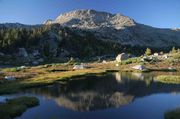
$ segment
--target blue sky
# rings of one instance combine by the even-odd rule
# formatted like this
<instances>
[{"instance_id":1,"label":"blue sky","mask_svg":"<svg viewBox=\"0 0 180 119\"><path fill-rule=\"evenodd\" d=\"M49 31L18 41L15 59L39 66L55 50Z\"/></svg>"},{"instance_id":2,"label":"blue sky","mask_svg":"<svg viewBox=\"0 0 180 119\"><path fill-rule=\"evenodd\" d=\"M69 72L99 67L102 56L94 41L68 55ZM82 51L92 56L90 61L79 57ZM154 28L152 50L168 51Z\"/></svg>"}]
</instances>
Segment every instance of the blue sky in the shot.
<instances>
[{"instance_id":1,"label":"blue sky","mask_svg":"<svg viewBox=\"0 0 180 119\"><path fill-rule=\"evenodd\" d=\"M0 23L10 22L12 23L17 22L25 24L40 24L47 20L48 19L55 19L59 14L73 10L78 9L91 9L113 13L119 13L123 14L132 18L137 22L156 27L163 28L180 28L180 0L0 0Z\"/></svg>"}]
</instances>

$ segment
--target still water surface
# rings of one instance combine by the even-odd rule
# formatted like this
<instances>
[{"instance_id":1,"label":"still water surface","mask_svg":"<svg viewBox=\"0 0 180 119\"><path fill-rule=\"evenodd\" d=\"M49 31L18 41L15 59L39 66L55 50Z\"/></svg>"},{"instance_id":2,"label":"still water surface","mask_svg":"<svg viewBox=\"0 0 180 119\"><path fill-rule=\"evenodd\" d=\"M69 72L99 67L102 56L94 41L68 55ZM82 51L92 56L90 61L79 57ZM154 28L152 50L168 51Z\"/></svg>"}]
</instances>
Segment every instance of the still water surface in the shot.
<instances>
[{"instance_id":1,"label":"still water surface","mask_svg":"<svg viewBox=\"0 0 180 119\"><path fill-rule=\"evenodd\" d=\"M83 78L80 80L72 80L67 82L63 82L57 83L51 86L44 87L31 89L27 91L23 92L19 94L11 95L10 97L26 95L34 96L38 97L40 101L40 105L36 107L30 109L25 112L21 117L17 117L16 119L164 119L164 112L174 108L180 107L180 85L176 85L159 83L153 80L153 75L149 74L133 73L116 73L100 76L90 76Z\"/></svg>"}]
</instances>

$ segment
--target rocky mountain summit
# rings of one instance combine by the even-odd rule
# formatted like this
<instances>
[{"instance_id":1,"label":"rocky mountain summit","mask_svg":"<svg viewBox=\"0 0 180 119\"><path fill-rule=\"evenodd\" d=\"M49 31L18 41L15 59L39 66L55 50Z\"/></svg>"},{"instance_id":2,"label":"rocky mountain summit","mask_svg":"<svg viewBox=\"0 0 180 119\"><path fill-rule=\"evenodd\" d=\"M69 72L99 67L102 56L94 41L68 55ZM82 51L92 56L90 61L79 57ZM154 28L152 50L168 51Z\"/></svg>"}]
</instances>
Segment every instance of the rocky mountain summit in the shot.
<instances>
[{"instance_id":1,"label":"rocky mountain summit","mask_svg":"<svg viewBox=\"0 0 180 119\"><path fill-rule=\"evenodd\" d=\"M131 19L128 17L124 16L120 14L112 14L104 12L98 12L94 10L76 10L68 13L62 14L53 22L51 23L58 23L63 25L64 26L75 27L87 29L96 29L110 27L111 29L111 27L116 29L119 30L129 26L134 26L135 24L135 22Z\"/></svg>"},{"instance_id":2,"label":"rocky mountain summit","mask_svg":"<svg viewBox=\"0 0 180 119\"><path fill-rule=\"evenodd\" d=\"M151 47L159 48L176 46L180 46L180 31L176 29L164 29L156 28L149 26L137 23L132 19L126 16L119 14L114 14L92 10L76 10L66 13L62 14L59 16L53 21L54 20L49 20L45 23L46 25L55 24L60 24L60 25L72 28L77 28L83 30L87 30L93 32L95 36L99 39L104 40L111 40L111 41L120 43L126 45L136 46Z\"/></svg>"}]
</instances>

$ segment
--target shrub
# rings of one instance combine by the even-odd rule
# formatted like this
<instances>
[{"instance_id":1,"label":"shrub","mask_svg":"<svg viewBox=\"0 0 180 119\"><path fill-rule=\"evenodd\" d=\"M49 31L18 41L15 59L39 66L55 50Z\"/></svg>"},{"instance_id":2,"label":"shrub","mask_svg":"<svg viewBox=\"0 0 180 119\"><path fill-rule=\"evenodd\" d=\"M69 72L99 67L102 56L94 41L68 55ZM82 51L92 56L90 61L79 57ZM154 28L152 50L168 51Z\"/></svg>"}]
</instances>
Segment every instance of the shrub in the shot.
<instances>
[{"instance_id":1,"label":"shrub","mask_svg":"<svg viewBox=\"0 0 180 119\"><path fill-rule=\"evenodd\" d=\"M175 53L175 54L171 56L175 59L180 59L180 53Z\"/></svg>"},{"instance_id":2,"label":"shrub","mask_svg":"<svg viewBox=\"0 0 180 119\"><path fill-rule=\"evenodd\" d=\"M152 53L150 48L147 48L145 52L145 55L151 55Z\"/></svg>"},{"instance_id":3,"label":"shrub","mask_svg":"<svg viewBox=\"0 0 180 119\"><path fill-rule=\"evenodd\" d=\"M170 52L170 53L174 54L172 53L177 53L177 51L175 47L174 46Z\"/></svg>"}]
</instances>

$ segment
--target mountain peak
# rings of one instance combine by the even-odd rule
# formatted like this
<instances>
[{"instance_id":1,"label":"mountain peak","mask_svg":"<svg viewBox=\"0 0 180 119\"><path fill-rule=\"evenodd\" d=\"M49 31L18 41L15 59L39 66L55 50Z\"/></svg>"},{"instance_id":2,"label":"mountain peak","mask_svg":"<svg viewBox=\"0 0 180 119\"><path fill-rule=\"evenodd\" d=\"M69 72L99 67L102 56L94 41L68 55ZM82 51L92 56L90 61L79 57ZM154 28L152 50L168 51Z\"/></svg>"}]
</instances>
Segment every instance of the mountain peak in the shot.
<instances>
[{"instance_id":1,"label":"mountain peak","mask_svg":"<svg viewBox=\"0 0 180 119\"><path fill-rule=\"evenodd\" d=\"M111 27L116 29L120 29L125 27L126 26L131 26L135 25L135 21L130 18L126 16L119 14L113 14L105 12L98 11L89 9L79 9L81 10L76 10L72 11L62 14L55 19L57 20L50 22L45 22L48 23L57 23L63 25L61 26L75 27L87 29L94 29L107 27Z\"/></svg>"}]
</instances>

